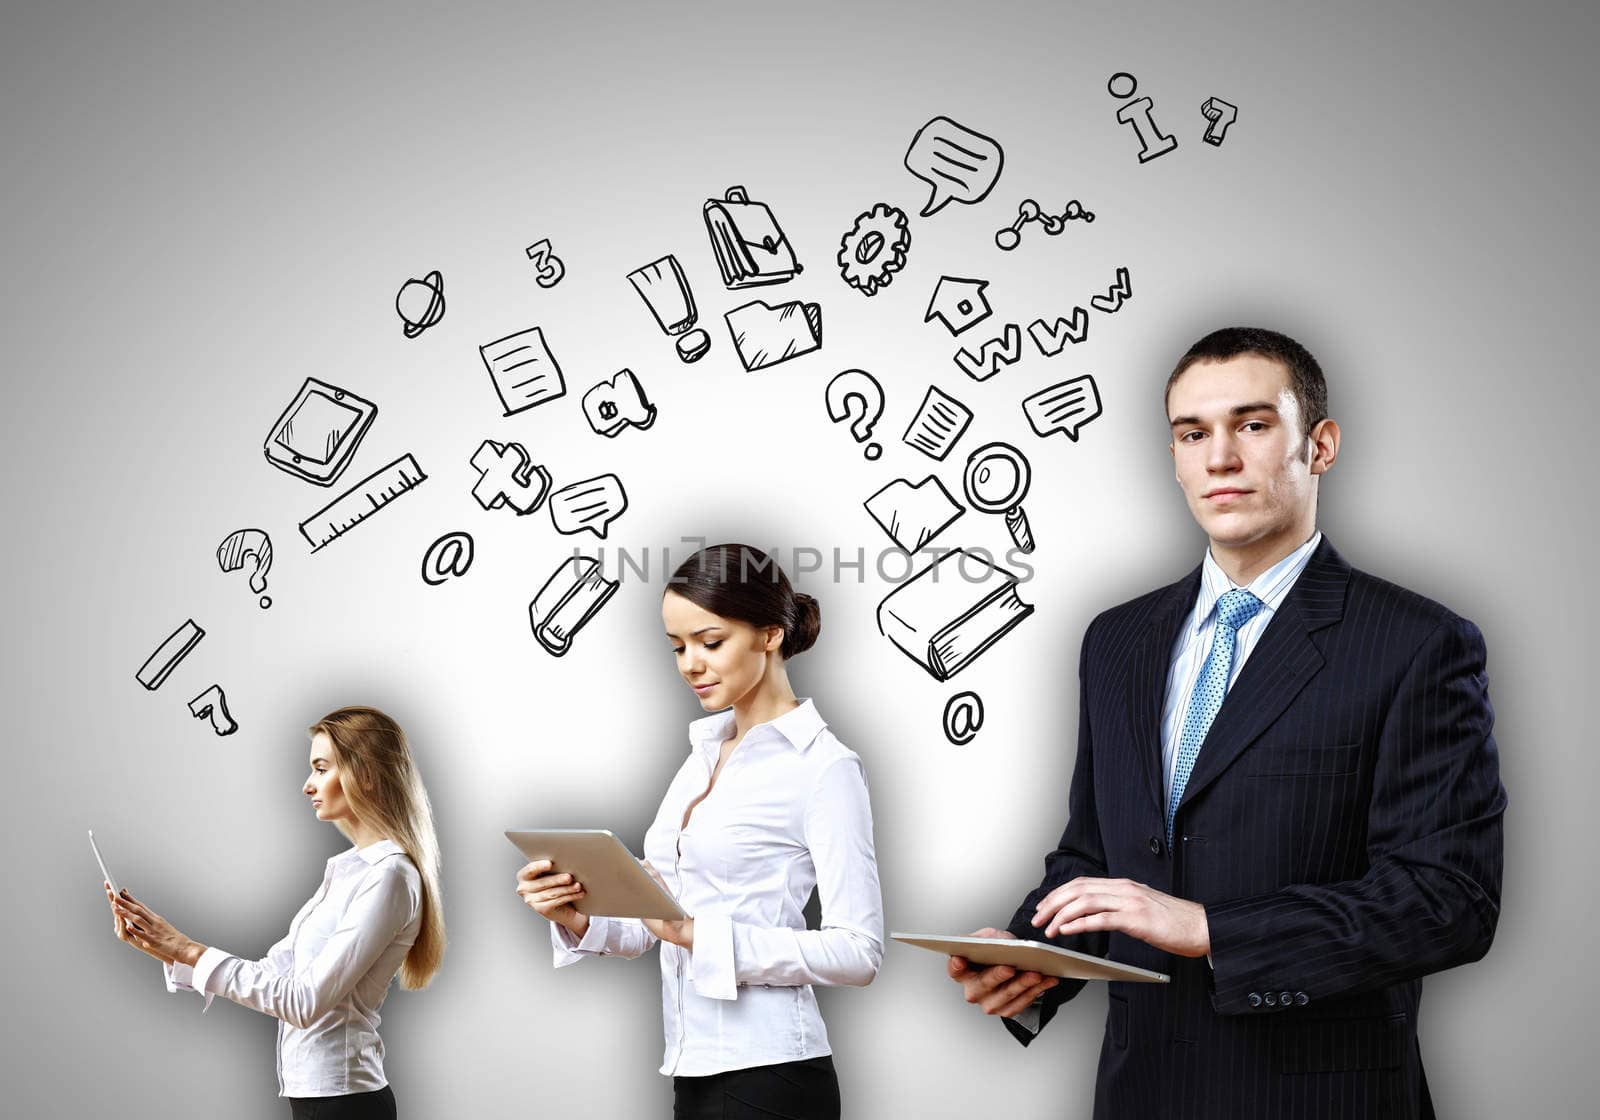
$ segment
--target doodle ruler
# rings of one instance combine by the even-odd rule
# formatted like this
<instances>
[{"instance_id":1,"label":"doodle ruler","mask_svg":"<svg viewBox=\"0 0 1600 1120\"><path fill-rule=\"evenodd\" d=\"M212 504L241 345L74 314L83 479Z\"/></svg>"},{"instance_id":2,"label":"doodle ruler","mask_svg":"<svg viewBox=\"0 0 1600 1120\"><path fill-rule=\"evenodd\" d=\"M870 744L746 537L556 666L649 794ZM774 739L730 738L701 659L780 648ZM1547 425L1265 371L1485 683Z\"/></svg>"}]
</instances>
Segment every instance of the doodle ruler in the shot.
<instances>
[{"instance_id":1,"label":"doodle ruler","mask_svg":"<svg viewBox=\"0 0 1600 1120\"><path fill-rule=\"evenodd\" d=\"M299 525L300 532L316 552L385 506L394 499L414 488L428 477L411 454L407 453L377 471L352 487Z\"/></svg>"}]
</instances>

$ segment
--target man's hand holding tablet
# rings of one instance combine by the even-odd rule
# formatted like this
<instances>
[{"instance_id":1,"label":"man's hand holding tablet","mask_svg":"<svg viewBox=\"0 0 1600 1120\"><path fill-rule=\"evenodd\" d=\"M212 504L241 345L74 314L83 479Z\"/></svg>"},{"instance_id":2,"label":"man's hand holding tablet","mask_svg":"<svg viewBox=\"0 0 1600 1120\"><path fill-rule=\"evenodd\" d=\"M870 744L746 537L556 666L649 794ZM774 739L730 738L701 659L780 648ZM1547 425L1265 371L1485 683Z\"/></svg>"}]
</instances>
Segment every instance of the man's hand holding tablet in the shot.
<instances>
[{"instance_id":1,"label":"man's hand holding tablet","mask_svg":"<svg viewBox=\"0 0 1600 1120\"><path fill-rule=\"evenodd\" d=\"M1033 971L1017 972L1015 968L1004 964L976 968L965 957L952 955L948 958L947 971L949 976L963 987L965 1000L981 1007L985 1014L1012 1017L1028 1007L1042 994L1059 983L1059 979ZM1009 931L986 927L973 932L970 936L988 938L1016 940Z\"/></svg>"}]
</instances>

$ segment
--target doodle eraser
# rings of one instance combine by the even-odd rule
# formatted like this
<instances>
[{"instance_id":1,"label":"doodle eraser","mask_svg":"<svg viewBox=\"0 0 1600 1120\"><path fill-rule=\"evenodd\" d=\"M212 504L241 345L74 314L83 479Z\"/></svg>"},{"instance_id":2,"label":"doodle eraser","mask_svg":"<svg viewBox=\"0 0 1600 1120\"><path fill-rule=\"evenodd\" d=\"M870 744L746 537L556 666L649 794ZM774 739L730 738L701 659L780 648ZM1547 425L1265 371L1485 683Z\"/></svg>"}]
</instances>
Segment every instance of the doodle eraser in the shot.
<instances>
[{"instance_id":1,"label":"doodle eraser","mask_svg":"<svg viewBox=\"0 0 1600 1120\"><path fill-rule=\"evenodd\" d=\"M144 663L136 674L138 680L148 690L154 691L162 685L169 675L203 637L205 632L190 618L177 628Z\"/></svg>"},{"instance_id":2,"label":"doodle eraser","mask_svg":"<svg viewBox=\"0 0 1600 1120\"><path fill-rule=\"evenodd\" d=\"M710 335L702 328L695 328L677 338L675 344L678 355L683 362L692 363L704 355L710 349Z\"/></svg>"}]
</instances>

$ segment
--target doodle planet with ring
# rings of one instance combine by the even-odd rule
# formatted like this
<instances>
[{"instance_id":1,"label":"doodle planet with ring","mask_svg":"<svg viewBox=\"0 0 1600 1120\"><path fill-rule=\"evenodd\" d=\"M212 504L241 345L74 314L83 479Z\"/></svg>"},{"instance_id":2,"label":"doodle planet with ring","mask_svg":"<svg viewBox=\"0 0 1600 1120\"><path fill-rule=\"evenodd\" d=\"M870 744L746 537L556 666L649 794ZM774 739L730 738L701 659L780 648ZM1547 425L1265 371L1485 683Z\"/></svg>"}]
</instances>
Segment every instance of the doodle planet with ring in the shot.
<instances>
[{"instance_id":1,"label":"doodle planet with ring","mask_svg":"<svg viewBox=\"0 0 1600 1120\"><path fill-rule=\"evenodd\" d=\"M404 334L409 339L414 338L439 322L445 310L442 274L437 270L433 270L420 280L413 278L404 283L395 298L395 308L404 324Z\"/></svg>"}]
</instances>

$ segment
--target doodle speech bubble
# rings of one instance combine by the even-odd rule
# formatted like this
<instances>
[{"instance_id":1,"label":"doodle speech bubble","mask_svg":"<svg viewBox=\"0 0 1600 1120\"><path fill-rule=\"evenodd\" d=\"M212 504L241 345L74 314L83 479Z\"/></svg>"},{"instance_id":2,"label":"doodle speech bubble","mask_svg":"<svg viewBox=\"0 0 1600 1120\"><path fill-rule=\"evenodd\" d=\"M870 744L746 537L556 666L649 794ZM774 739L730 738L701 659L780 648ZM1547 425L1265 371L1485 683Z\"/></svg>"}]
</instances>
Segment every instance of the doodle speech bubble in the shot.
<instances>
[{"instance_id":1,"label":"doodle speech bubble","mask_svg":"<svg viewBox=\"0 0 1600 1120\"><path fill-rule=\"evenodd\" d=\"M1101 414L1102 405L1097 386L1092 376L1084 375L1049 387L1024 399L1022 407L1033 430L1042 438L1059 430L1076 443L1081 428Z\"/></svg>"},{"instance_id":2,"label":"doodle speech bubble","mask_svg":"<svg viewBox=\"0 0 1600 1120\"><path fill-rule=\"evenodd\" d=\"M607 536L609 525L627 509L627 498L619 478L613 474L607 474L563 487L549 497L549 506L553 524L559 533L570 535L587 529L603 539Z\"/></svg>"},{"instance_id":3,"label":"doodle speech bubble","mask_svg":"<svg viewBox=\"0 0 1600 1120\"><path fill-rule=\"evenodd\" d=\"M935 117L917 132L905 156L904 164L911 173L929 184L932 189L928 202L920 213L924 217L931 216L953 199L970 205L983 200L993 188L1002 170L1004 158L1000 145L991 138L971 130L946 117Z\"/></svg>"}]
</instances>

